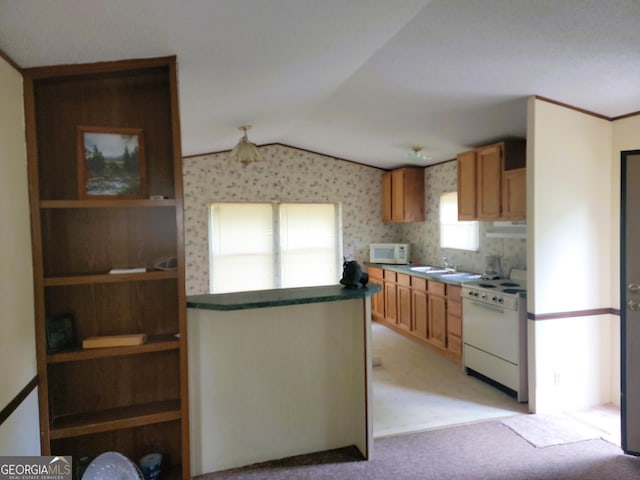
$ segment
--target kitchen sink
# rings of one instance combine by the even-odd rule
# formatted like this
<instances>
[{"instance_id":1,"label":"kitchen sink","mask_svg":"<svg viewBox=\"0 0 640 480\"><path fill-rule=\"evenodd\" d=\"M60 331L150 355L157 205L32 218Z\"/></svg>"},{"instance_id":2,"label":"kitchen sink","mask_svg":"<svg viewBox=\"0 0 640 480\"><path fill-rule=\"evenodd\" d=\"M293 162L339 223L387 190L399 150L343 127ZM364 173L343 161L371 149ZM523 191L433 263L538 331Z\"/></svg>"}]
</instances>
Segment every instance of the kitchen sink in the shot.
<instances>
[{"instance_id":1,"label":"kitchen sink","mask_svg":"<svg viewBox=\"0 0 640 480\"><path fill-rule=\"evenodd\" d=\"M445 268L432 266L415 266L410 268L410 270L416 272L420 273L424 273L428 275L433 275L437 277L445 277L451 279L463 279L474 280L479 279L481 275L468 272L463 272Z\"/></svg>"},{"instance_id":2,"label":"kitchen sink","mask_svg":"<svg viewBox=\"0 0 640 480\"><path fill-rule=\"evenodd\" d=\"M458 273L451 269L441 268L442 267L426 266L417 266L413 267L409 267L411 271L430 274L453 274Z\"/></svg>"},{"instance_id":3,"label":"kitchen sink","mask_svg":"<svg viewBox=\"0 0 640 480\"><path fill-rule=\"evenodd\" d=\"M426 273L427 272L431 273L432 271L436 269L436 267L428 266L416 266L414 267L410 267L410 270L418 272Z\"/></svg>"}]
</instances>

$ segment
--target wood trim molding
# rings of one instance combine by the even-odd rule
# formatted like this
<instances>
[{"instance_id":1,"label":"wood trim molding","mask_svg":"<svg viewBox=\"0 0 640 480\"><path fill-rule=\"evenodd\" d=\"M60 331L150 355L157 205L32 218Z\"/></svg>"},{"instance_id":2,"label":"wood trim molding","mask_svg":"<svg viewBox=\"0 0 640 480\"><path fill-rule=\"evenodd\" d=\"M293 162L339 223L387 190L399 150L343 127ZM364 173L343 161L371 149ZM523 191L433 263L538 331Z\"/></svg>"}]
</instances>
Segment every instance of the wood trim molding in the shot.
<instances>
[{"instance_id":1,"label":"wood trim molding","mask_svg":"<svg viewBox=\"0 0 640 480\"><path fill-rule=\"evenodd\" d=\"M376 167L358 162L356 161L334 156L329 154L324 153L277 142L267 144L257 145L259 148L273 146L280 146L293 149L300 151L322 156L325 157L371 168L375 168L379 170L386 170L380 167ZM230 152L231 148L226 150L216 151L206 153L198 154L187 155L182 157L184 159L188 159L198 157L221 154L222 153Z\"/></svg>"},{"instance_id":2,"label":"wood trim molding","mask_svg":"<svg viewBox=\"0 0 640 480\"><path fill-rule=\"evenodd\" d=\"M0 58L4 59L7 63L8 63L15 69L19 72L22 73L23 69L5 52L1 49L0 50Z\"/></svg>"},{"instance_id":3,"label":"wood trim molding","mask_svg":"<svg viewBox=\"0 0 640 480\"><path fill-rule=\"evenodd\" d=\"M620 310L609 307L610 308L604 308L563 312L556 312L541 314L537 314L528 312L527 317L530 320L537 321L561 319L579 317L603 315L609 314L619 316L620 314Z\"/></svg>"},{"instance_id":4,"label":"wood trim molding","mask_svg":"<svg viewBox=\"0 0 640 480\"><path fill-rule=\"evenodd\" d=\"M614 121L631 117L640 115L640 111L635 111L637 112L633 112L615 117L611 118L612 121Z\"/></svg>"},{"instance_id":5,"label":"wood trim molding","mask_svg":"<svg viewBox=\"0 0 640 480\"><path fill-rule=\"evenodd\" d=\"M558 101L539 95L535 95L534 97L539 100L545 101L545 102L553 104L577 111L592 116L610 121L613 119L607 116L578 107Z\"/></svg>"},{"instance_id":6,"label":"wood trim molding","mask_svg":"<svg viewBox=\"0 0 640 480\"><path fill-rule=\"evenodd\" d=\"M20 405L33 390L37 387L39 383L39 378L37 374L28 383L4 408L0 411L0 427Z\"/></svg>"}]
</instances>

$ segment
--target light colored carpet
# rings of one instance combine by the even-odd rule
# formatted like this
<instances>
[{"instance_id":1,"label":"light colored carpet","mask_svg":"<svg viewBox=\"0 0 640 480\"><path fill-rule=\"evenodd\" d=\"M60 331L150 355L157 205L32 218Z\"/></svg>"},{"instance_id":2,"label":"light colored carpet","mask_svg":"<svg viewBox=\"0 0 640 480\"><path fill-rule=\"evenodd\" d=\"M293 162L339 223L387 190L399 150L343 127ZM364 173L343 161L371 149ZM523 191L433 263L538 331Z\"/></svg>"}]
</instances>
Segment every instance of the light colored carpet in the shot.
<instances>
[{"instance_id":1,"label":"light colored carpet","mask_svg":"<svg viewBox=\"0 0 640 480\"><path fill-rule=\"evenodd\" d=\"M597 430L570 417L563 415L547 414L549 415L523 415L502 419L502 423L509 427L516 433L536 447L541 448L556 445L560 445L599 438L600 436Z\"/></svg>"},{"instance_id":2,"label":"light colored carpet","mask_svg":"<svg viewBox=\"0 0 640 480\"><path fill-rule=\"evenodd\" d=\"M379 438L387 436L495 419L526 413L528 409L527 404L521 404L506 394L474 377L466 375L461 367L447 360L427 347L405 337L374 321L372 328L373 355L382 364L373 369L373 401L374 437Z\"/></svg>"},{"instance_id":3,"label":"light colored carpet","mask_svg":"<svg viewBox=\"0 0 640 480\"><path fill-rule=\"evenodd\" d=\"M522 415L506 418L500 421L537 448L541 448L601 438L615 445L620 446L620 417L619 408L609 404L571 412L566 412L555 414L540 414Z\"/></svg>"}]
</instances>

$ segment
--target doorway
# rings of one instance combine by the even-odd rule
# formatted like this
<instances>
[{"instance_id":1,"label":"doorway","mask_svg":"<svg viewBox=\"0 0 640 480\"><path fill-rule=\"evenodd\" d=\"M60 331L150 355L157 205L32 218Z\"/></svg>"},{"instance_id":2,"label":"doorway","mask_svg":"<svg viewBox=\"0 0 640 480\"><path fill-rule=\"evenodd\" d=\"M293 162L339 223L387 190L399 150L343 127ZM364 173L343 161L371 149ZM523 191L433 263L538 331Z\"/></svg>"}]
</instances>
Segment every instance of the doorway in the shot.
<instances>
[{"instance_id":1,"label":"doorway","mask_svg":"<svg viewBox=\"0 0 640 480\"><path fill-rule=\"evenodd\" d=\"M621 152L621 200L620 293L621 359L621 394L622 449L629 454L640 455L640 378L633 366L640 364L640 253L637 248L640 237L640 222L637 215L640 210L640 150Z\"/></svg>"}]
</instances>

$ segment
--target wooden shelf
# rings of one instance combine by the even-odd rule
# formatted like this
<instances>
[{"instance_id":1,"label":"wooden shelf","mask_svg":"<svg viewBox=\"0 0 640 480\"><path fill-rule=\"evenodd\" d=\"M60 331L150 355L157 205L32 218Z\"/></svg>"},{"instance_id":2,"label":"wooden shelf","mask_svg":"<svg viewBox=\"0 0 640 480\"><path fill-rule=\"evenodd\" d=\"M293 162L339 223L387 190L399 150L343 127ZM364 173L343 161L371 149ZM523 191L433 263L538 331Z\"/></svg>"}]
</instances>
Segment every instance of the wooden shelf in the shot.
<instances>
[{"instance_id":1,"label":"wooden shelf","mask_svg":"<svg viewBox=\"0 0 640 480\"><path fill-rule=\"evenodd\" d=\"M164 401L116 408L108 410L61 416L53 420L50 435L50 439L60 439L130 428L153 424L181 420L181 409L180 400Z\"/></svg>"},{"instance_id":2,"label":"wooden shelf","mask_svg":"<svg viewBox=\"0 0 640 480\"><path fill-rule=\"evenodd\" d=\"M24 98L34 272L35 329L39 385L38 392L41 454L48 455L60 451L82 456L116 449L131 458L139 458L149 447L149 440L166 454L171 466L161 477L190 479L189 426L186 335L182 169L176 64L176 57L158 58L23 69ZM84 198L87 161L79 162L78 126L107 126L136 129L144 133L144 175L140 175L143 198L109 196ZM46 318L63 313L73 315L79 338L122 333L148 333L148 341L142 345L72 350L47 355ZM149 268L141 273L108 274L109 270L119 265L137 265ZM157 260L166 257L176 257L177 270L167 271L151 268ZM95 175L101 176L100 166L93 165Z\"/></svg>"},{"instance_id":3,"label":"wooden shelf","mask_svg":"<svg viewBox=\"0 0 640 480\"><path fill-rule=\"evenodd\" d=\"M44 286L59 286L82 285L93 284L116 283L138 281L151 281L171 279L177 278L177 271L149 271L144 273L122 274L95 274L46 277L44 280Z\"/></svg>"},{"instance_id":4,"label":"wooden shelf","mask_svg":"<svg viewBox=\"0 0 640 480\"><path fill-rule=\"evenodd\" d=\"M143 207L175 207L177 203L175 199L163 199L159 200L141 199L115 199L111 200L107 199L105 200L44 200L40 202L40 207L44 209L59 209L80 208L84 209L89 208L120 208Z\"/></svg>"},{"instance_id":5,"label":"wooden shelf","mask_svg":"<svg viewBox=\"0 0 640 480\"><path fill-rule=\"evenodd\" d=\"M177 350L179 347L179 339L172 335L158 335L156 336L150 336L147 343L140 345L105 348L89 349L80 349L47 355L47 363L60 363L80 361L103 358L141 354L170 350Z\"/></svg>"}]
</instances>

